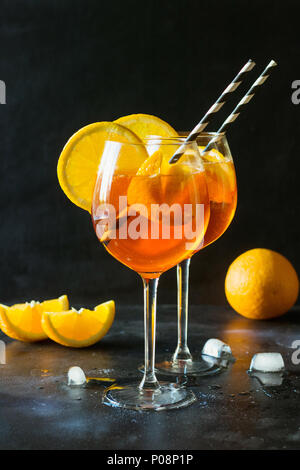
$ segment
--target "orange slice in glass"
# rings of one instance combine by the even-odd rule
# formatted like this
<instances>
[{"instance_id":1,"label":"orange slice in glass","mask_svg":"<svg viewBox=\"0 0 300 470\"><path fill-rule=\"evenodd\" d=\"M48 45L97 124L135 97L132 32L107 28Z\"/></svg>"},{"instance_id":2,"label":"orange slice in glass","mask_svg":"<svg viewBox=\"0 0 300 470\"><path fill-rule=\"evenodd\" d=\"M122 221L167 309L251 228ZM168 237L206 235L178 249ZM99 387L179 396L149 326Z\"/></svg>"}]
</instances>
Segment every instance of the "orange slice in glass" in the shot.
<instances>
[{"instance_id":1,"label":"orange slice in glass","mask_svg":"<svg viewBox=\"0 0 300 470\"><path fill-rule=\"evenodd\" d=\"M230 158L224 157L220 152L215 149L212 149L202 157L205 169L206 179L210 200L214 202L225 203L231 203L233 195L232 195L236 190L236 179L234 165ZM198 150L205 150L202 145Z\"/></svg>"}]
</instances>

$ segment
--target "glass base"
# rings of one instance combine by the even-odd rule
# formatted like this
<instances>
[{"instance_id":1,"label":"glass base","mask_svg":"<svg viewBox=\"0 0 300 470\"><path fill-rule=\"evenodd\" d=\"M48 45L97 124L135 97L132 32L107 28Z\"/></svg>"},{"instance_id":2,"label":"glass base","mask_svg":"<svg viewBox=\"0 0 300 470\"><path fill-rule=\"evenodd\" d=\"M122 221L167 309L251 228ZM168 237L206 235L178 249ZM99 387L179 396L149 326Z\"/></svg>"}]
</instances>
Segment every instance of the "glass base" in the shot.
<instances>
[{"instance_id":1,"label":"glass base","mask_svg":"<svg viewBox=\"0 0 300 470\"><path fill-rule=\"evenodd\" d=\"M157 373L174 375L197 376L207 376L216 375L220 373L225 370L228 366L228 360L224 359L218 359L211 356L201 355L190 360L177 360L179 361L166 360L155 365Z\"/></svg>"},{"instance_id":2,"label":"glass base","mask_svg":"<svg viewBox=\"0 0 300 470\"><path fill-rule=\"evenodd\" d=\"M102 401L105 405L136 410L148 410L159 411L176 409L188 406L195 402L196 398L193 392L175 383L160 382L160 387L156 390L140 390L139 388L140 382L136 381L136 382L117 383L106 389Z\"/></svg>"}]
</instances>

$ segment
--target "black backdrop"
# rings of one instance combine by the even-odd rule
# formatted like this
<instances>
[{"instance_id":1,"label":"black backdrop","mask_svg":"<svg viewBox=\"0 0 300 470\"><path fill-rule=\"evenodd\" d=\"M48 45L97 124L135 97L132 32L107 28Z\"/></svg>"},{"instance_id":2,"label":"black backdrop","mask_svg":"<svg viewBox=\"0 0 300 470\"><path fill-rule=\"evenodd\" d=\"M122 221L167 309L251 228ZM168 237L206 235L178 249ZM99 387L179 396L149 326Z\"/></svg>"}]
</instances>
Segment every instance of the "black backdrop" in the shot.
<instances>
[{"instance_id":1,"label":"black backdrop","mask_svg":"<svg viewBox=\"0 0 300 470\"><path fill-rule=\"evenodd\" d=\"M235 124L228 135L237 170L239 193L238 209L234 221L221 239L194 257L191 270L191 303L225 303L223 286L226 270L232 260L243 251L256 247L267 247L285 254L299 270L300 265L298 224L300 151L299 144L300 105L294 105L291 100L291 83L300 78L300 5L298 0L230 0L147 0L143 2L136 0L107 1L97 0L0 0L0 79L5 81L7 89L7 105L0 105L1 182L0 195L2 222L0 236L1 253L0 266L0 299L2 303L17 300L43 299L67 292L74 302L85 301L90 304L113 297L119 302L142 302L141 283L136 274L120 264L107 254L94 235L88 213L72 205L59 188L56 175L57 159L64 144L73 132L91 122L114 119L122 115L138 112L154 114L166 120L177 129L190 129L202 115L248 58L253 58L258 64L251 77L259 73L271 58L276 59L280 65ZM175 269L162 276L159 294L160 302L174 303L176 299ZM218 123L232 107L232 102L218 118Z\"/></svg>"}]
</instances>

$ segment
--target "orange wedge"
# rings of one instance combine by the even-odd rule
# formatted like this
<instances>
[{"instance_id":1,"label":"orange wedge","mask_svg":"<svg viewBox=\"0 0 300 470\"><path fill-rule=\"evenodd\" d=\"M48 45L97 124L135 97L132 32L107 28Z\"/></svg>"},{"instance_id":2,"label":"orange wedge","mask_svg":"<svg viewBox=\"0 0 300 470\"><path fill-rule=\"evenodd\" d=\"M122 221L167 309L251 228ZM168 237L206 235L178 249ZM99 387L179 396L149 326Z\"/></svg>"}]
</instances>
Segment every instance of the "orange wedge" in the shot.
<instances>
[{"instance_id":1,"label":"orange wedge","mask_svg":"<svg viewBox=\"0 0 300 470\"><path fill-rule=\"evenodd\" d=\"M166 122L156 116L145 114L133 114L119 118L115 122L132 130L143 142L147 137L151 137L174 138L179 137L179 134ZM152 144L147 146L147 150L150 156L158 149L162 151L164 161L167 162L178 148L176 145L171 145L172 141L168 141L168 145L161 145L158 140L156 145Z\"/></svg>"},{"instance_id":2,"label":"orange wedge","mask_svg":"<svg viewBox=\"0 0 300 470\"><path fill-rule=\"evenodd\" d=\"M93 310L83 308L78 311L74 309L68 310L61 312L44 312L42 318L42 326L46 335L54 341L64 346L78 348L90 346L94 344L104 337L110 328L114 320L115 312L115 304L112 300L96 306Z\"/></svg>"},{"instance_id":3,"label":"orange wedge","mask_svg":"<svg viewBox=\"0 0 300 470\"><path fill-rule=\"evenodd\" d=\"M226 202L230 203L232 199L232 194L236 189L236 179L233 162L229 158L225 158L220 152L215 149L213 149L206 154L202 156L204 164L207 184L209 192L210 200L216 202ZM204 149L203 145L198 147L200 151Z\"/></svg>"},{"instance_id":4,"label":"orange wedge","mask_svg":"<svg viewBox=\"0 0 300 470\"><path fill-rule=\"evenodd\" d=\"M143 140L147 137L151 136L170 137L177 137L178 133L167 123L161 119L155 116L146 114L132 114L120 118L114 121L115 122L133 131L139 138Z\"/></svg>"},{"instance_id":5,"label":"orange wedge","mask_svg":"<svg viewBox=\"0 0 300 470\"><path fill-rule=\"evenodd\" d=\"M78 206L90 212L91 211L93 192L96 180L99 165L104 148L108 141L135 144L141 144L141 140L129 129L118 124L109 122L98 122L84 127L75 133L67 142L59 158L57 169L58 180L63 191L72 202ZM143 145L131 146L129 155L129 148L125 146L121 149L122 154L118 155L119 172L123 169L125 174L135 174L137 170L148 155ZM112 145L110 153L112 157L117 148Z\"/></svg>"},{"instance_id":6,"label":"orange wedge","mask_svg":"<svg viewBox=\"0 0 300 470\"><path fill-rule=\"evenodd\" d=\"M41 322L43 312L49 310L58 312L69 308L68 296L64 295L56 299L39 302L31 301L30 303L16 304L10 307L4 305L0 305L0 325L3 332L10 337L25 342L33 342L48 339L42 327Z\"/></svg>"},{"instance_id":7,"label":"orange wedge","mask_svg":"<svg viewBox=\"0 0 300 470\"><path fill-rule=\"evenodd\" d=\"M218 162L222 162L226 161L226 159L219 151L215 149L211 149L210 151L201 156L205 162L214 162L212 163ZM204 146L200 146L198 145L199 152L201 153L205 148Z\"/></svg>"},{"instance_id":8,"label":"orange wedge","mask_svg":"<svg viewBox=\"0 0 300 470\"><path fill-rule=\"evenodd\" d=\"M183 156L180 162L171 165L168 163L169 155L166 156L164 149L160 148L151 155L143 163L131 181L127 191L128 205L143 204L147 206L148 214L151 209L151 204L161 204L165 203L171 205L175 202L188 203L189 198L187 182L189 178L197 169L191 165L187 164L188 160L188 156Z\"/></svg>"},{"instance_id":9,"label":"orange wedge","mask_svg":"<svg viewBox=\"0 0 300 470\"><path fill-rule=\"evenodd\" d=\"M162 201L162 193L161 182L159 177L160 173L162 158L162 152L159 150L146 159L137 172L136 176L132 178L127 193L128 205L141 204L145 205L150 211L151 204L160 204Z\"/></svg>"}]
</instances>

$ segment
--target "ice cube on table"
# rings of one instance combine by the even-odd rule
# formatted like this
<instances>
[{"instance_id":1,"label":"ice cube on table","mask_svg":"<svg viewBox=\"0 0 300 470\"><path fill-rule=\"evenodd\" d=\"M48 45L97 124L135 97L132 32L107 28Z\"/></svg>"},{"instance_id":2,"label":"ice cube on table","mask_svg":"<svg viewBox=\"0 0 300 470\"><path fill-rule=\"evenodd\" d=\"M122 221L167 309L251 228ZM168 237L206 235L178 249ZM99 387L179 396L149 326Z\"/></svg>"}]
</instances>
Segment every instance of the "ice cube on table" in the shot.
<instances>
[{"instance_id":1,"label":"ice cube on table","mask_svg":"<svg viewBox=\"0 0 300 470\"><path fill-rule=\"evenodd\" d=\"M218 339L214 338L209 338L206 342L202 350L202 354L218 358L226 357L231 356L232 358L232 352L230 346Z\"/></svg>"},{"instance_id":2,"label":"ice cube on table","mask_svg":"<svg viewBox=\"0 0 300 470\"><path fill-rule=\"evenodd\" d=\"M86 377L84 371L78 366L72 366L68 371L68 385L82 385L86 383Z\"/></svg>"},{"instance_id":3,"label":"ice cube on table","mask_svg":"<svg viewBox=\"0 0 300 470\"><path fill-rule=\"evenodd\" d=\"M277 352L269 352L265 353L258 353L254 355L251 361L250 367L249 371L272 372L281 372L285 369L285 365L281 354Z\"/></svg>"},{"instance_id":4,"label":"ice cube on table","mask_svg":"<svg viewBox=\"0 0 300 470\"><path fill-rule=\"evenodd\" d=\"M0 340L0 364L5 365L6 363L6 345L4 341Z\"/></svg>"}]
</instances>

